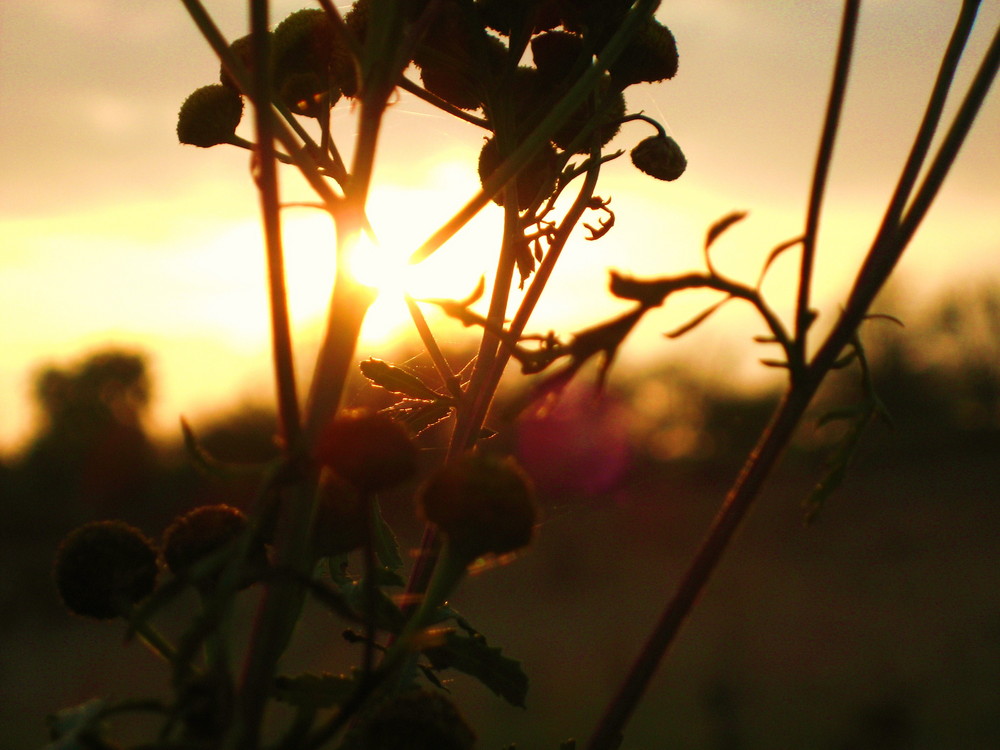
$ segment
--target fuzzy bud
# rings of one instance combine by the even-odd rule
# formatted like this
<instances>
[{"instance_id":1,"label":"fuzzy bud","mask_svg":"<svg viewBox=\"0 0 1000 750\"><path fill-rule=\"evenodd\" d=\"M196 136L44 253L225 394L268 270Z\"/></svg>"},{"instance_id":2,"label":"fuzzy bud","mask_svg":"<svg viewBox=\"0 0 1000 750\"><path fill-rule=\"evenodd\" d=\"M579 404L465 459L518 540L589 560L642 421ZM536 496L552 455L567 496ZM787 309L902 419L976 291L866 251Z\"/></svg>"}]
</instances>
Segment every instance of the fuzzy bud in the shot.
<instances>
[{"instance_id":1,"label":"fuzzy bud","mask_svg":"<svg viewBox=\"0 0 1000 750\"><path fill-rule=\"evenodd\" d=\"M554 149L546 143L522 169L516 178L518 198L518 209L524 210L530 207L539 195L549 195L555 188L558 175L556 168L556 155ZM500 165L502 161L495 140L491 138L486 141L480 153L478 165L478 170L481 182L485 182ZM492 200L499 205L503 206L505 191L501 190Z\"/></svg>"},{"instance_id":2,"label":"fuzzy bud","mask_svg":"<svg viewBox=\"0 0 1000 750\"><path fill-rule=\"evenodd\" d=\"M678 66L678 52L673 34L667 27L652 19L648 24L642 27L630 44L611 66L610 73L617 86L623 88L636 83L661 81L675 76Z\"/></svg>"},{"instance_id":3,"label":"fuzzy bud","mask_svg":"<svg viewBox=\"0 0 1000 750\"><path fill-rule=\"evenodd\" d=\"M633 163L639 170L657 179L668 181L675 180L683 174L687 165L686 159L679 146L674 139L668 136L657 135L646 138L633 148L630 155Z\"/></svg>"},{"instance_id":4,"label":"fuzzy bud","mask_svg":"<svg viewBox=\"0 0 1000 750\"><path fill-rule=\"evenodd\" d=\"M403 693L385 703L361 728L362 746L368 750L472 750L476 739L475 734L462 717L453 703L440 693L422 690Z\"/></svg>"},{"instance_id":5,"label":"fuzzy bud","mask_svg":"<svg viewBox=\"0 0 1000 750\"><path fill-rule=\"evenodd\" d=\"M199 507L175 519L163 534L163 557L170 571L179 577L187 576L198 563L232 543L246 530L248 520L240 509L223 504ZM247 561L250 571L258 572L266 565L266 552L262 542L255 540L252 544ZM248 586L255 576L251 574L242 582Z\"/></svg>"},{"instance_id":6,"label":"fuzzy bud","mask_svg":"<svg viewBox=\"0 0 1000 750\"><path fill-rule=\"evenodd\" d=\"M177 135L180 142L205 148L231 142L242 118L243 110L243 102L241 97L233 88L220 84L213 84L196 89L184 102L179 111L177 127Z\"/></svg>"},{"instance_id":7,"label":"fuzzy bud","mask_svg":"<svg viewBox=\"0 0 1000 750\"><path fill-rule=\"evenodd\" d=\"M158 570L156 553L150 541L137 529L121 521L99 521L85 524L72 532L59 544L54 565L54 580L65 605L75 613L99 619L110 619L127 613L128 609L149 595L155 587Z\"/></svg>"},{"instance_id":8,"label":"fuzzy bud","mask_svg":"<svg viewBox=\"0 0 1000 750\"><path fill-rule=\"evenodd\" d=\"M419 500L422 513L426 520L437 525L446 536L452 548L470 562L476 558L490 553L502 555L528 545L532 538L538 513L531 481L512 458L502 459L490 455L466 454L457 460L442 467L428 481L422 489Z\"/></svg>"},{"instance_id":9,"label":"fuzzy bud","mask_svg":"<svg viewBox=\"0 0 1000 750\"><path fill-rule=\"evenodd\" d=\"M364 409L344 411L332 420L320 437L316 449L316 459L322 465L328 467L336 474L362 491L379 491L400 483L414 474L416 470L417 450L404 427L383 414Z\"/></svg>"}]
</instances>

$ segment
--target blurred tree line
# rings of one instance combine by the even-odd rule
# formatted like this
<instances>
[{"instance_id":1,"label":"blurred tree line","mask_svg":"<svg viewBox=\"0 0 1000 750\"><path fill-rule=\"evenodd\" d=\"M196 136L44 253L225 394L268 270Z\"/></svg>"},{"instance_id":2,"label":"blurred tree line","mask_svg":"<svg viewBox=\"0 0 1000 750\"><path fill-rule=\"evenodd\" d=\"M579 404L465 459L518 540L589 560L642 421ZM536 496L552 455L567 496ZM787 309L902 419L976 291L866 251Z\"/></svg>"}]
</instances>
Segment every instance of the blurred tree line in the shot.
<instances>
[{"instance_id":1,"label":"blurred tree line","mask_svg":"<svg viewBox=\"0 0 1000 750\"><path fill-rule=\"evenodd\" d=\"M256 480L223 480L198 471L179 440L160 445L149 437L143 424L153 393L146 358L138 352L113 349L94 353L70 367L46 367L35 376L33 395L42 416L38 430L21 454L0 463L0 492L5 508L5 521L1 526L8 562L28 559L17 551L29 544L47 559L59 538L79 524L92 519L122 518L156 537L174 516L198 505L223 502L244 507L252 500ZM616 482L626 482L648 470L713 473L721 467L738 466L766 422L773 405L773 394L745 396L700 382L693 373L663 368L638 375L619 370L603 403L591 400L579 424L556 409L540 421L529 414L518 423L500 424L497 439L507 449L533 453L542 491L556 504L606 491ZM995 451L1000 445L1000 288L990 287L946 300L922 321L903 329L888 322L871 321L862 333L877 392L892 417L893 430L875 428L871 447L904 462L957 452ZM198 443L215 458L229 462L260 463L276 455L274 414L263 406L243 406L212 423L198 426ZM818 399L814 413L856 402L860 392L857 368L848 368L833 376ZM819 461L837 437L837 426L817 427L806 423L789 459ZM353 401L378 408L392 405L391 395L369 387L359 378ZM0 602L21 590L16 572L0 590ZM446 431L431 427L424 443L443 448ZM22 561L23 586L40 586L37 565L30 573ZM389 360L406 361L408 353L402 350ZM506 394L506 404L516 402L517 394ZM497 414L511 414L502 404ZM553 453L538 452L551 444ZM530 471L532 455L524 457Z\"/></svg>"}]
</instances>

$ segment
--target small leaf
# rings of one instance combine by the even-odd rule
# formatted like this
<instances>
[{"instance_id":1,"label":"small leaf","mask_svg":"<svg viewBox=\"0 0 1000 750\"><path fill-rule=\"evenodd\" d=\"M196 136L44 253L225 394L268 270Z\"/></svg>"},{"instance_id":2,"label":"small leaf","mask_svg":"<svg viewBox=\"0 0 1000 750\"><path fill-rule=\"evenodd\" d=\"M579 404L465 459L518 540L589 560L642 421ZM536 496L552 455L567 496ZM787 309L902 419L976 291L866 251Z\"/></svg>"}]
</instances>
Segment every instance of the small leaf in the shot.
<instances>
[{"instance_id":1,"label":"small leaf","mask_svg":"<svg viewBox=\"0 0 1000 750\"><path fill-rule=\"evenodd\" d=\"M707 233L704 245L706 252L724 231L725 232L729 227L745 218L749 213L745 211L735 211L723 217L714 223L709 229Z\"/></svg>"},{"instance_id":2,"label":"small leaf","mask_svg":"<svg viewBox=\"0 0 1000 750\"><path fill-rule=\"evenodd\" d=\"M415 399L434 401L442 396L428 386L413 372L378 359L370 358L359 365L362 374L374 385L392 393Z\"/></svg>"},{"instance_id":3,"label":"small leaf","mask_svg":"<svg viewBox=\"0 0 1000 750\"><path fill-rule=\"evenodd\" d=\"M453 668L476 678L496 694L515 706L524 708L528 686L528 679L519 662L503 655L500 648L490 647L481 635L471 636L450 631L446 634L444 644L427 649L425 653L435 669Z\"/></svg>"},{"instance_id":4,"label":"small leaf","mask_svg":"<svg viewBox=\"0 0 1000 750\"><path fill-rule=\"evenodd\" d=\"M817 421L817 427L822 427L835 421L840 421L853 419L859 416L863 411L857 407L845 407L845 408L833 410L821 416Z\"/></svg>"},{"instance_id":5,"label":"small leaf","mask_svg":"<svg viewBox=\"0 0 1000 750\"><path fill-rule=\"evenodd\" d=\"M231 478L259 474L267 469L270 464L237 464L224 462L217 459L201 446L188 422L182 417L180 421L185 449L196 468L206 475L224 478Z\"/></svg>"},{"instance_id":6,"label":"small leaf","mask_svg":"<svg viewBox=\"0 0 1000 750\"><path fill-rule=\"evenodd\" d=\"M393 532L383 517L377 498L372 504L374 547L377 560L390 571L395 572L401 570L404 564L400 552L399 545Z\"/></svg>"},{"instance_id":7,"label":"small leaf","mask_svg":"<svg viewBox=\"0 0 1000 750\"><path fill-rule=\"evenodd\" d=\"M872 313L874 314L869 314L864 317L864 321L881 320L888 321L894 323L903 328L905 328L905 324L898 318L890 314L878 313Z\"/></svg>"},{"instance_id":8,"label":"small leaf","mask_svg":"<svg viewBox=\"0 0 1000 750\"><path fill-rule=\"evenodd\" d=\"M281 702L302 708L329 708L343 704L353 693L359 681L356 676L338 675L328 673L314 674L305 673L294 676L276 676L274 687L274 698Z\"/></svg>"},{"instance_id":9,"label":"small leaf","mask_svg":"<svg viewBox=\"0 0 1000 750\"><path fill-rule=\"evenodd\" d=\"M687 323L672 331L665 334L666 338L678 338L692 330L703 322L732 298L728 296L711 306Z\"/></svg>"},{"instance_id":10,"label":"small leaf","mask_svg":"<svg viewBox=\"0 0 1000 750\"><path fill-rule=\"evenodd\" d=\"M760 287L767 272L770 267L777 258L787 250L803 242L804 236L799 236L792 239L784 241L771 250L762 268L758 278L757 287Z\"/></svg>"}]
</instances>

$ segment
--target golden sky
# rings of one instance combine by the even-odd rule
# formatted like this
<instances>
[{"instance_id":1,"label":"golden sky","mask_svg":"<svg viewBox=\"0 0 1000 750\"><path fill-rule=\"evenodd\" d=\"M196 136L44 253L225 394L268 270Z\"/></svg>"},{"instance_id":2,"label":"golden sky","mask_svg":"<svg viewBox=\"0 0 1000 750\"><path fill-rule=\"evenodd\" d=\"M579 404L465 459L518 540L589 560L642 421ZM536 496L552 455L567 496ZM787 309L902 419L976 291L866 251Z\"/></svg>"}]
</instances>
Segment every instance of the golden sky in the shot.
<instances>
[{"instance_id":1,"label":"golden sky","mask_svg":"<svg viewBox=\"0 0 1000 750\"><path fill-rule=\"evenodd\" d=\"M32 428L29 392L32 372L43 362L71 363L95 347L116 343L148 352L157 384L152 428L175 431L177 417L225 410L235 399L270 400L263 259L246 152L226 147L204 150L176 143L176 110L189 92L217 77L215 60L178 2L118 0L7 0L0 7L0 451L14 450ZM769 248L800 232L842 6L831 0L670 0L657 13L679 40L680 70L669 83L629 89L630 106L662 121L688 156L689 171L675 183L658 183L632 169L626 156L606 167L598 193L612 196L618 223L603 241L570 245L533 329L569 332L624 309L606 293L607 268L651 277L700 268L700 245L707 225L735 208L751 213L717 245L716 263L733 275L752 281ZM870 1L863 4L857 51L821 236L817 299L832 314L877 223L917 124L960 3L946 0ZM479 187L474 168L483 133L403 97L388 115L370 213L385 246L410 251ZM994 90L958 163L900 270L899 296L907 302L1000 277L1000 94ZM626 363L695 352L701 364L719 370L755 366L754 352L741 345L758 331L752 319L727 311L680 343L665 343L660 335L705 304L702 296L651 315L623 353ZM284 215L297 340L308 347L325 305L332 258L330 229L318 213L295 208ZM493 265L499 209L492 207L422 269L424 293L464 296ZM985 1L958 82L967 81L1000 20L1000 1ZM374 313L361 356L377 353L380 340L392 333L401 306L386 299ZM207 2L230 39L245 33L244 3ZM792 263L777 267L766 288L779 311L791 297ZM627 149L653 132L647 125L632 122L612 144ZM342 103L334 115L343 150L348 150L354 119ZM306 199L309 194L289 176L286 199ZM274 2L275 20L307 3Z\"/></svg>"}]
</instances>

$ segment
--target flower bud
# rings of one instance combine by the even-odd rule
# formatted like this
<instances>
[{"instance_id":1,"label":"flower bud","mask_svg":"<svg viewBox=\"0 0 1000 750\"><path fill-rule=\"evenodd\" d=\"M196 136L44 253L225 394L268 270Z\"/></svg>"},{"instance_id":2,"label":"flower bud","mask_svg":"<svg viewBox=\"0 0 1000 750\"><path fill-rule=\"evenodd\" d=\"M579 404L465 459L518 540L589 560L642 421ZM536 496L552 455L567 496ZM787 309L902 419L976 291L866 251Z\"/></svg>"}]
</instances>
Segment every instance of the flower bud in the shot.
<instances>
[{"instance_id":1,"label":"flower bud","mask_svg":"<svg viewBox=\"0 0 1000 750\"><path fill-rule=\"evenodd\" d=\"M678 69L678 53L675 40L669 28L652 19L641 28L632 41L610 67L610 73L616 85L622 89L635 83L652 82L673 78Z\"/></svg>"},{"instance_id":2,"label":"flower bud","mask_svg":"<svg viewBox=\"0 0 1000 750\"><path fill-rule=\"evenodd\" d=\"M528 545L532 538L538 513L531 481L512 458L505 459L469 453L439 469L422 488L419 499L421 511L426 520L437 525L446 536L451 548L468 561L489 553L502 555Z\"/></svg>"},{"instance_id":3,"label":"flower bud","mask_svg":"<svg viewBox=\"0 0 1000 750\"><path fill-rule=\"evenodd\" d=\"M243 66L248 72L252 72L253 68L253 52L252 35L248 34L238 38L231 42L229 48L233 55ZM220 65L220 83L238 91L240 90L234 79L230 76L225 67Z\"/></svg>"},{"instance_id":4,"label":"flower bud","mask_svg":"<svg viewBox=\"0 0 1000 750\"><path fill-rule=\"evenodd\" d=\"M346 411L334 418L319 438L316 449L316 459L321 465L329 467L333 472L362 491L379 491L406 480L416 472L417 450L404 427L383 414L364 409Z\"/></svg>"},{"instance_id":5,"label":"flower bud","mask_svg":"<svg viewBox=\"0 0 1000 750\"><path fill-rule=\"evenodd\" d=\"M646 138L633 148L630 155L633 163L639 170L657 179L668 181L675 180L683 174L687 165L686 159L679 146L674 139L668 136L657 135Z\"/></svg>"},{"instance_id":6,"label":"flower bud","mask_svg":"<svg viewBox=\"0 0 1000 750\"><path fill-rule=\"evenodd\" d=\"M386 702L361 728L361 745L368 750L472 750L477 738L451 701L440 693L421 690L401 694Z\"/></svg>"},{"instance_id":7,"label":"flower bud","mask_svg":"<svg viewBox=\"0 0 1000 750\"><path fill-rule=\"evenodd\" d=\"M85 524L71 532L60 544L56 554L54 569L55 583L66 606L75 613L103 620L127 614L128 610L151 593L155 587L158 570L156 553L150 541L137 529L121 521L98 521Z\"/></svg>"},{"instance_id":8,"label":"flower bud","mask_svg":"<svg viewBox=\"0 0 1000 750\"><path fill-rule=\"evenodd\" d=\"M247 528L247 518L239 509L223 504L199 507L175 519L163 534L163 556L169 570L180 578L188 575L193 567L203 560L234 542ZM262 541L254 540L247 558L248 574L242 583L248 586L266 564L266 551ZM212 576L207 582L213 583L218 576Z\"/></svg>"},{"instance_id":9,"label":"flower bud","mask_svg":"<svg viewBox=\"0 0 1000 750\"><path fill-rule=\"evenodd\" d=\"M558 175L556 168L556 152L546 143L522 169L516 178L518 201L518 209L523 210L529 208L539 195L548 196L555 188ZM480 153L478 165L478 170L481 182L485 182L500 164L502 160L494 139L490 138L485 143ZM499 205L504 205L504 191L502 190L492 199Z\"/></svg>"},{"instance_id":10,"label":"flower bud","mask_svg":"<svg viewBox=\"0 0 1000 750\"><path fill-rule=\"evenodd\" d=\"M333 106L343 92L354 94L356 89L355 72L346 41L320 8L305 8L288 15L274 30L273 60L276 91L292 111L312 117L322 116L325 110L321 106Z\"/></svg>"},{"instance_id":11,"label":"flower bud","mask_svg":"<svg viewBox=\"0 0 1000 750\"><path fill-rule=\"evenodd\" d=\"M213 84L196 89L184 102L179 111L177 127L177 135L180 142L205 148L231 142L242 118L243 108L242 98L233 88L220 84Z\"/></svg>"}]
</instances>

